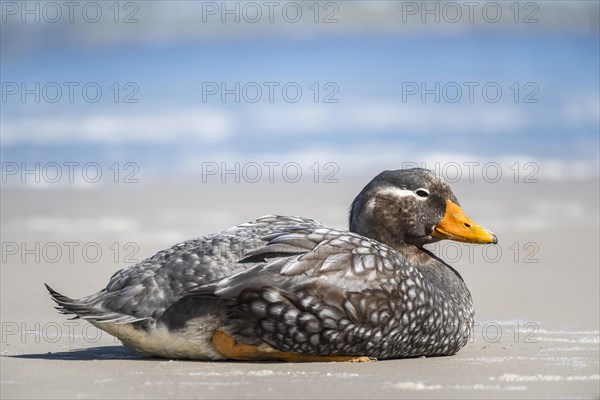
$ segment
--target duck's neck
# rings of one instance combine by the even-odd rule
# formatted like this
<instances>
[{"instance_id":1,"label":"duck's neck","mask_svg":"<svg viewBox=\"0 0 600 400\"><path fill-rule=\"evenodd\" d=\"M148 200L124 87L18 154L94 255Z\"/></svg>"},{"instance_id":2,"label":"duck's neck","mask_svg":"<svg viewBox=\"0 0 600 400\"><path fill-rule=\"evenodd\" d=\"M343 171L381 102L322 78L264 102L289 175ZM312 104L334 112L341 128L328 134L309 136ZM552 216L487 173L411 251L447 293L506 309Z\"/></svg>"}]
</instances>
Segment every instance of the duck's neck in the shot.
<instances>
[{"instance_id":1,"label":"duck's neck","mask_svg":"<svg viewBox=\"0 0 600 400\"><path fill-rule=\"evenodd\" d=\"M450 293L468 292L462 276L453 268L431 252L421 247L406 245L404 248L395 248L407 258L409 262L419 270L427 280L428 280L436 287L446 289Z\"/></svg>"}]
</instances>

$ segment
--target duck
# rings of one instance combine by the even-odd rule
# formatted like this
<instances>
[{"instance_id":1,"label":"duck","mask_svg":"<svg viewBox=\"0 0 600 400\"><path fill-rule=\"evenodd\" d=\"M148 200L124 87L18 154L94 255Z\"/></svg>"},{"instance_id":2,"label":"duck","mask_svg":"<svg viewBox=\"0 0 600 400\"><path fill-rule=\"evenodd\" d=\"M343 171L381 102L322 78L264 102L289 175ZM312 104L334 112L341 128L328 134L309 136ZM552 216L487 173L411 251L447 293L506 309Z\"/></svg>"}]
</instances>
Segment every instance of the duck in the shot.
<instances>
[{"instance_id":1,"label":"duck","mask_svg":"<svg viewBox=\"0 0 600 400\"><path fill-rule=\"evenodd\" d=\"M144 354L171 359L312 362L346 361L357 362L381 359L444 356L453 355L466 345L472 335L474 320L474 308L471 294L459 272L423 246L445 239L474 244L497 244L497 236L467 218L448 184L433 171L419 168L382 171L365 186L351 204L348 230L329 228L314 220L295 216L268 215L217 233L179 243L135 265L119 270L98 293L74 300L46 286L59 311L84 320L119 339L125 346Z\"/></svg>"}]
</instances>

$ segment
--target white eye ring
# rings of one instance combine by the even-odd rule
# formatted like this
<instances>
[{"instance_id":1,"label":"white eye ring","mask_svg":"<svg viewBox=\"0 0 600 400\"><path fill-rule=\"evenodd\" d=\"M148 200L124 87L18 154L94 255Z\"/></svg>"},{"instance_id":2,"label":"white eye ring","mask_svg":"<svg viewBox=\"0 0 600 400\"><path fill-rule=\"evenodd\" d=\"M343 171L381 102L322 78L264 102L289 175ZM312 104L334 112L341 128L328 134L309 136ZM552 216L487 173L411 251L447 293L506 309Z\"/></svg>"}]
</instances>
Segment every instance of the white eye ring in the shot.
<instances>
[{"instance_id":1,"label":"white eye ring","mask_svg":"<svg viewBox=\"0 0 600 400\"><path fill-rule=\"evenodd\" d=\"M429 193L429 192L427 189L423 188L418 188L420 189L416 189L415 192L416 195L421 198L425 198L428 197Z\"/></svg>"}]
</instances>

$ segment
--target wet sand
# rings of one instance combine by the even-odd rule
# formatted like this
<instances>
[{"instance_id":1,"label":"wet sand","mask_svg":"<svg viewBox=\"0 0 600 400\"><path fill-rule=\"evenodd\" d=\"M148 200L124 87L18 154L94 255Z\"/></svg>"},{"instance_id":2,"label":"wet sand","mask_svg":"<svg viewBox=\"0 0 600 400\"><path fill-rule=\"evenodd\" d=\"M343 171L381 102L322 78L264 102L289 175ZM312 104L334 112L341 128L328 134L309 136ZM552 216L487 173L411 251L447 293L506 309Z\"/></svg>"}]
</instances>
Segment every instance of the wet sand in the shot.
<instances>
[{"instance_id":1,"label":"wet sand","mask_svg":"<svg viewBox=\"0 0 600 400\"><path fill-rule=\"evenodd\" d=\"M356 179L334 184L241 184L98 186L83 190L66 187L45 189L2 188L1 344L1 398L474 398L598 398L600 394L599 347L599 268L598 181L549 182L530 185L507 183L461 183L452 186L469 217L498 234L501 243L496 248L442 242L435 250L459 269L474 297L477 322L473 341L455 356L382 361L361 364L329 363L307 364L179 361L144 357L121 346L114 338L80 321L71 321L56 312L42 282L71 297L80 297L99 290L116 270L177 242L219 230L270 213L293 214L314 218L331 226L344 227L349 202L368 180Z\"/></svg>"}]
</instances>

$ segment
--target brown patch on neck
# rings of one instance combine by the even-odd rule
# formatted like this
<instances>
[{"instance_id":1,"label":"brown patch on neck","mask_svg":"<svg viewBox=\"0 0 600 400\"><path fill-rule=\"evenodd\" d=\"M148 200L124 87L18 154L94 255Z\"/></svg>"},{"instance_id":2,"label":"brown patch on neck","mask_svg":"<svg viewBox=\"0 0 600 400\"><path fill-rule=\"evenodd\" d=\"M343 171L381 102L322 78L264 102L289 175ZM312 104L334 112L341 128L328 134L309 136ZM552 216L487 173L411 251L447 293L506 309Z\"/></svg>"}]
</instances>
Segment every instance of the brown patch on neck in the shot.
<instances>
[{"instance_id":1,"label":"brown patch on neck","mask_svg":"<svg viewBox=\"0 0 600 400\"><path fill-rule=\"evenodd\" d=\"M429 264L433 261L429 253L422 248L417 246L405 243L399 243L392 246L394 249L404 256L413 266L417 267Z\"/></svg>"}]
</instances>

